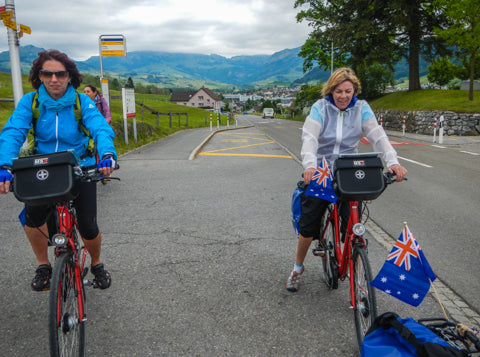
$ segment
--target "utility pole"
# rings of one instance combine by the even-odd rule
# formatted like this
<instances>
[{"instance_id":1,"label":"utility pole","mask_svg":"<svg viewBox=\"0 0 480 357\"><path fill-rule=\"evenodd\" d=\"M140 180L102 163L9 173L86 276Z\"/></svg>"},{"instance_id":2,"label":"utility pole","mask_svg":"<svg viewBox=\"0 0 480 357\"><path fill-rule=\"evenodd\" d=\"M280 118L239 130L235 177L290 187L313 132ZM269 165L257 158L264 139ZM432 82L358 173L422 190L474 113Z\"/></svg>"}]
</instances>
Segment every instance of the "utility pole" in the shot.
<instances>
[{"instance_id":1,"label":"utility pole","mask_svg":"<svg viewBox=\"0 0 480 357\"><path fill-rule=\"evenodd\" d=\"M23 95L23 91L21 71L20 63L19 48L19 40L17 30L7 27L7 31L10 57L11 71L12 83L14 98L15 108ZM16 25L15 16L15 9L14 0L5 0L5 11L13 11L13 20Z\"/></svg>"}]
</instances>

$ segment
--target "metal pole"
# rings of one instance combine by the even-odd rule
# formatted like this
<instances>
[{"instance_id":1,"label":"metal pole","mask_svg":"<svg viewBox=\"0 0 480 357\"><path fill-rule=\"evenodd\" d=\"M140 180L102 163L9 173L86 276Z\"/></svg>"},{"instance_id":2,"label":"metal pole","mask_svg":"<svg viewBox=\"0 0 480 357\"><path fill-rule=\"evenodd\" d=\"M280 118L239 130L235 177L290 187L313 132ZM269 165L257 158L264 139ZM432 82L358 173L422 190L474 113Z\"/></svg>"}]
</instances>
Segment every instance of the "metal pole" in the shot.
<instances>
[{"instance_id":1,"label":"metal pole","mask_svg":"<svg viewBox=\"0 0 480 357\"><path fill-rule=\"evenodd\" d=\"M334 67L333 63L334 59L333 46L333 41L332 39L331 46L331 74L333 74L333 67Z\"/></svg>"},{"instance_id":2,"label":"metal pole","mask_svg":"<svg viewBox=\"0 0 480 357\"><path fill-rule=\"evenodd\" d=\"M8 41L11 67L11 71L12 83L14 98L15 108L19 101L23 96L23 91L19 51L19 43L17 31L11 28L7 28ZM5 0L5 11L13 11L14 16L12 20L16 23L15 13L15 9L14 0Z\"/></svg>"},{"instance_id":3,"label":"metal pole","mask_svg":"<svg viewBox=\"0 0 480 357\"><path fill-rule=\"evenodd\" d=\"M103 64L102 59L101 42L101 36L99 36L99 50L100 66L100 71L101 73L100 78L103 78Z\"/></svg>"}]
</instances>

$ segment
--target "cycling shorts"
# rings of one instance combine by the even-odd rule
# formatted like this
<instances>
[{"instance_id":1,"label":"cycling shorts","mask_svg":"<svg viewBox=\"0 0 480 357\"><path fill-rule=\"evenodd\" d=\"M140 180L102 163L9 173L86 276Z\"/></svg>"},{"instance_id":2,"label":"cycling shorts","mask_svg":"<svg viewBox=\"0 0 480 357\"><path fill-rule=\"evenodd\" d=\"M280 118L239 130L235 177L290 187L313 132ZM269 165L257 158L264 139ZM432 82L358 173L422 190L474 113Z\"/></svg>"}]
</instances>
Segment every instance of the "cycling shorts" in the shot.
<instances>
[{"instance_id":1,"label":"cycling shorts","mask_svg":"<svg viewBox=\"0 0 480 357\"><path fill-rule=\"evenodd\" d=\"M324 200L316 197L308 196L303 193L301 196L301 214L298 222L299 226L299 231L302 236L306 238L311 238L318 239L320 234L321 226L321 219L327 208L330 202ZM340 221L340 232L345 234L348 221L350 214L350 209L348 201L340 201L336 203L339 205ZM359 213L362 209L362 205L359 201Z\"/></svg>"},{"instance_id":2,"label":"cycling shorts","mask_svg":"<svg viewBox=\"0 0 480 357\"><path fill-rule=\"evenodd\" d=\"M82 237L87 240L92 240L98 236L99 230L97 223L97 216L96 183L92 182L78 182L79 193L78 197L74 200L74 206L76 211L79 231ZM34 228L42 226L47 220L52 211L52 205L46 205L32 206L25 204L25 225L29 227Z\"/></svg>"}]
</instances>

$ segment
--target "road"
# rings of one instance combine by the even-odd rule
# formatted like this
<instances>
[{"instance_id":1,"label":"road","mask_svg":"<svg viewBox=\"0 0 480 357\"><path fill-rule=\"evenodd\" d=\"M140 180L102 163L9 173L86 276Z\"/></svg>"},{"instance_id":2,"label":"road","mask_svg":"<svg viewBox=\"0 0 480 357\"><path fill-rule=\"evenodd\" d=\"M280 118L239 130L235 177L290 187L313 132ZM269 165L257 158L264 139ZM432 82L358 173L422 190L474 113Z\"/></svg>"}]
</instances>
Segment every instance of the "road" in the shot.
<instances>
[{"instance_id":1,"label":"road","mask_svg":"<svg viewBox=\"0 0 480 357\"><path fill-rule=\"evenodd\" d=\"M206 141L211 134L208 129L187 130L141 148L121 157L118 175L123 181L98 186L99 224L103 234L103 260L113 276L113 286L105 291L87 290L87 336L88 356L324 356L357 356L353 318L350 308L347 282L341 282L338 290L330 291L323 285L320 259L308 254L301 290L297 293L286 292L285 282L293 266L296 242L291 222L290 204L291 194L301 172L301 166L282 145L268 135L259 118L240 116L241 129L218 132ZM11 195L0 197L0 285L0 350L4 356L46 356L48 351L46 326L48 293L33 293L29 286L35 267L34 259L17 218L22 205ZM412 308L380 292L378 296L379 311L395 311L406 317L441 316L441 309L430 294L418 308ZM367 234L370 241L369 252L374 272L379 271L387 251ZM401 228L402 217L391 230L396 236ZM279 130L284 122L270 122ZM201 150L191 161L192 153L197 147Z\"/></svg>"}]
</instances>

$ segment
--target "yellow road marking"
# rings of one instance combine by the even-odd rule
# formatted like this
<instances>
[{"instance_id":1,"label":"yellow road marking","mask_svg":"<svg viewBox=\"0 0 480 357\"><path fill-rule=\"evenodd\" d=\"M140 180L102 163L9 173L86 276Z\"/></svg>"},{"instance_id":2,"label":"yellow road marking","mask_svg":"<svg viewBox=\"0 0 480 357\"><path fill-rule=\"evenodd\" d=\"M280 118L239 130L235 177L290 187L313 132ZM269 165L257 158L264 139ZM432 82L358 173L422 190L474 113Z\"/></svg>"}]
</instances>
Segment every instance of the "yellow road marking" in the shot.
<instances>
[{"instance_id":1,"label":"yellow road marking","mask_svg":"<svg viewBox=\"0 0 480 357\"><path fill-rule=\"evenodd\" d=\"M248 140L246 139L222 139L221 142L230 142L234 143L239 142L248 142Z\"/></svg>"},{"instance_id":2,"label":"yellow road marking","mask_svg":"<svg viewBox=\"0 0 480 357\"><path fill-rule=\"evenodd\" d=\"M292 159L292 156L286 155L276 155L256 154L243 154L225 153L206 152L204 153L200 153L197 155L212 156L231 156L256 157L260 157L279 158L287 158Z\"/></svg>"},{"instance_id":3,"label":"yellow road marking","mask_svg":"<svg viewBox=\"0 0 480 357\"><path fill-rule=\"evenodd\" d=\"M274 141L270 141L268 142L260 143L247 145L234 147L221 149L209 151L205 153L213 153L223 151L233 150L240 149L244 148L257 146L269 144L275 143Z\"/></svg>"},{"instance_id":4,"label":"yellow road marking","mask_svg":"<svg viewBox=\"0 0 480 357\"><path fill-rule=\"evenodd\" d=\"M262 141L259 143L233 147L214 150L199 153L198 155L209 156L225 156L248 157L257 157L280 158L285 158L292 159L293 157L289 155L279 155L257 154L251 154L229 153L220 153L226 151L242 149L252 147L263 145L272 144L276 142L266 138L265 139L265 134L251 133L235 133L230 132L226 133L221 133L217 134L220 135L232 137L232 139L222 139L222 142L248 142L249 140L256 141Z\"/></svg>"}]
</instances>

